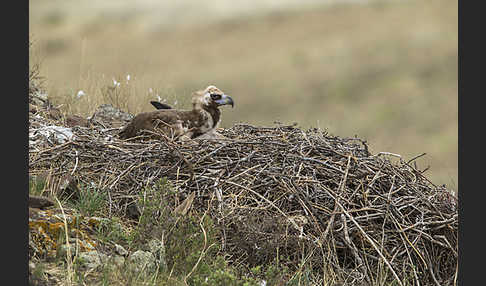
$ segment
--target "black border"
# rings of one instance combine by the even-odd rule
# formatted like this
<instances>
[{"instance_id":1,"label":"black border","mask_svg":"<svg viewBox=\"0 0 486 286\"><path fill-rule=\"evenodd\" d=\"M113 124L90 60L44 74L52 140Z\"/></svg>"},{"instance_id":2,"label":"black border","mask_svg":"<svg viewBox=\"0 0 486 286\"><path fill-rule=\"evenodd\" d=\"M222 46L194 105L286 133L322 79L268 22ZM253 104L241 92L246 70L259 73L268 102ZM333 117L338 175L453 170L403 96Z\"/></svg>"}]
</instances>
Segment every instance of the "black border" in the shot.
<instances>
[{"instance_id":1,"label":"black border","mask_svg":"<svg viewBox=\"0 0 486 286\"><path fill-rule=\"evenodd\" d=\"M484 92L484 87L479 85L484 81L484 66L479 55L486 50L483 42L484 34L483 30L484 24L478 20L484 18L483 11L479 6L475 7L470 4L479 2L458 0L458 115L458 160L459 190L458 194L459 202L459 228L458 232L459 250L459 268L457 285L481 285L484 281L483 275L484 269L483 265L484 257L481 249L485 239L482 233L482 212L485 208L482 197L484 193L481 184L481 179L485 176L483 168L474 166L476 162L481 162L484 151L482 135L484 121L483 117L484 113L481 98ZM473 131L476 138L470 138ZM479 122L479 128L474 127Z\"/></svg>"},{"instance_id":2,"label":"black border","mask_svg":"<svg viewBox=\"0 0 486 286\"><path fill-rule=\"evenodd\" d=\"M28 95L29 55L28 45L29 37L29 1L13 1L3 8L4 15L1 19L0 25L3 37L2 46L1 84L2 110L0 117L2 129L1 133L3 170L2 187L2 205L0 214L2 225L0 234L2 245L4 261L6 266L3 270L4 275L1 281L14 281L11 285L28 285Z\"/></svg>"}]
</instances>

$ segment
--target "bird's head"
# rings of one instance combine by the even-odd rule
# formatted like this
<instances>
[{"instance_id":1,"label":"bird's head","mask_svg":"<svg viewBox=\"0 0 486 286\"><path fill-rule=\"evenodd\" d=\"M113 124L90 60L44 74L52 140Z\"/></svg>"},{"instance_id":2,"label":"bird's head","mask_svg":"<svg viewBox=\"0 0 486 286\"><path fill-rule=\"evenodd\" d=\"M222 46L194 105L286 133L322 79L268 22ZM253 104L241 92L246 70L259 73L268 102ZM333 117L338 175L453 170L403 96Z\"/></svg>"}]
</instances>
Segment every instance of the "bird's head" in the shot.
<instances>
[{"instance_id":1,"label":"bird's head","mask_svg":"<svg viewBox=\"0 0 486 286\"><path fill-rule=\"evenodd\" d=\"M193 100L192 100L194 108L201 107L201 108L206 107L216 107L224 105L229 105L234 106L234 102L232 98L213 85L209 85L206 89L198 91L193 94Z\"/></svg>"}]
</instances>

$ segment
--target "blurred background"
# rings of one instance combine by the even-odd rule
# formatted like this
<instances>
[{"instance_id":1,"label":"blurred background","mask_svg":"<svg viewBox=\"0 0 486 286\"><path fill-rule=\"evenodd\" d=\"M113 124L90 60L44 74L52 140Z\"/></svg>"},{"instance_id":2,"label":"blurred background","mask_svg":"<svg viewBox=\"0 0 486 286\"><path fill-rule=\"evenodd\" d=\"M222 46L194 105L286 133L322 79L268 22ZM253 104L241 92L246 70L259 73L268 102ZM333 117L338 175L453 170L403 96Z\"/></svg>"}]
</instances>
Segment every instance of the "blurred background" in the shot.
<instances>
[{"instance_id":1,"label":"blurred background","mask_svg":"<svg viewBox=\"0 0 486 286\"><path fill-rule=\"evenodd\" d=\"M256 125L271 126L277 121L285 123L297 122L301 128L318 127L340 137L358 137L367 140L372 153L389 152L401 154L405 161L423 153L428 153L416 161L420 169L429 168L425 174L435 185L445 184L450 189L458 191L458 2L450 0L410 1L334 0L214 0L210 1L110 0L29 0L29 32L33 47L30 53L30 64L39 63L48 97L67 112L88 116L102 103L111 103L132 113L153 110L148 101L157 99L179 108L190 108L190 93L213 83L235 99L235 109L224 107L221 127L229 127L238 122L245 122Z\"/></svg>"}]
</instances>

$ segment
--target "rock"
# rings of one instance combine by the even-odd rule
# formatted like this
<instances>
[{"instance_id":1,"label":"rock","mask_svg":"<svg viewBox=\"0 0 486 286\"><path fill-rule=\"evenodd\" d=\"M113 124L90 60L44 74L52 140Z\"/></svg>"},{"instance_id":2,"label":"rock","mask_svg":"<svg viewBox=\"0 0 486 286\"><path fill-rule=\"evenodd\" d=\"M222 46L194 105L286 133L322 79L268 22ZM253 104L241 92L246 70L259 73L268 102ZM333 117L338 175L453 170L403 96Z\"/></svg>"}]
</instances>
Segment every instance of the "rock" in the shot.
<instances>
[{"instance_id":1,"label":"rock","mask_svg":"<svg viewBox=\"0 0 486 286\"><path fill-rule=\"evenodd\" d=\"M30 208L33 208L44 209L55 205L55 202L51 199L46 197L40 196L29 195L29 199L28 204Z\"/></svg>"},{"instance_id":2,"label":"rock","mask_svg":"<svg viewBox=\"0 0 486 286\"><path fill-rule=\"evenodd\" d=\"M100 252L94 251L89 251L87 252L83 252L78 255L79 262L85 267L88 269L93 269L98 267L105 263L108 259L108 256Z\"/></svg>"},{"instance_id":3,"label":"rock","mask_svg":"<svg viewBox=\"0 0 486 286\"><path fill-rule=\"evenodd\" d=\"M98 108L94 113L89 119L97 121L101 121L103 123L108 123L115 127L119 127L124 125L132 119L133 115L123 111L109 104L101 104Z\"/></svg>"},{"instance_id":4,"label":"rock","mask_svg":"<svg viewBox=\"0 0 486 286\"><path fill-rule=\"evenodd\" d=\"M64 243L58 246L56 252L56 256L59 257L66 257L68 249L69 249L72 257L73 257L78 253L89 251L94 251L95 249L91 244L86 242L86 241L71 237L70 239L69 237L69 247Z\"/></svg>"},{"instance_id":5,"label":"rock","mask_svg":"<svg viewBox=\"0 0 486 286\"><path fill-rule=\"evenodd\" d=\"M70 140L74 140L75 136L71 129L65 127L53 125L43 126L39 128L35 129L29 129L29 138L32 142L32 144L37 145L39 140L42 142L47 141L52 144L60 144L68 142Z\"/></svg>"},{"instance_id":6,"label":"rock","mask_svg":"<svg viewBox=\"0 0 486 286\"><path fill-rule=\"evenodd\" d=\"M139 250L130 255L128 258L128 261L130 269L135 272L139 272L148 275L152 273L156 270L156 263L154 255L151 252Z\"/></svg>"},{"instance_id":7,"label":"rock","mask_svg":"<svg viewBox=\"0 0 486 286\"><path fill-rule=\"evenodd\" d=\"M167 269L167 265L165 251L165 246L162 241L156 240L158 239L153 239L148 242L149 251L154 255L157 264L160 270L161 269Z\"/></svg>"},{"instance_id":8,"label":"rock","mask_svg":"<svg viewBox=\"0 0 486 286\"><path fill-rule=\"evenodd\" d=\"M124 256L128 255L128 251L120 245L116 244L115 245L115 252L119 255Z\"/></svg>"}]
</instances>

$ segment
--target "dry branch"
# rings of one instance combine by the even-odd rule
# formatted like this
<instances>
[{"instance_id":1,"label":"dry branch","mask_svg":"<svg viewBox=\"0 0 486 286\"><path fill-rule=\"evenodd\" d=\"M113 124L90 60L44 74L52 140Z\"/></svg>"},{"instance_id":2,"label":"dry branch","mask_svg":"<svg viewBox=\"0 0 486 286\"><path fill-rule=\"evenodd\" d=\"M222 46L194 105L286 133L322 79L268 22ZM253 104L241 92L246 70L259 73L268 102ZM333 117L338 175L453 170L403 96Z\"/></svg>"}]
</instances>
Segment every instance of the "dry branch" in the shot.
<instances>
[{"instance_id":1,"label":"dry branch","mask_svg":"<svg viewBox=\"0 0 486 286\"><path fill-rule=\"evenodd\" d=\"M450 285L456 280L457 256L457 199L442 186L435 186L417 169L409 164L423 155L393 164L387 157L390 153L371 154L365 141L358 138L339 138L317 129L303 130L294 126L259 127L248 124L239 124L219 132L227 139L175 142L169 139L156 141L141 137L123 141L117 138L117 128L107 128L105 122L103 126L73 127L74 138L64 143L52 141L33 141L29 146L29 174L36 175L49 170L53 176L73 175L82 186L94 186L109 193L111 214L128 217L127 206L135 202L140 191L155 184L157 180L165 177L173 184L181 200L194 193L193 209L207 212L219 225L225 252L235 261L244 261L249 265L271 263L278 254L297 270L302 257L306 257L306 264L318 271L332 267L335 273L360 273L360 279L376 281L378 265L385 263L389 272L388 278L402 284L405 280L413 283ZM31 115L29 132L34 137L36 129L53 123ZM210 200L214 192L218 200Z\"/></svg>"}]
</instances>

